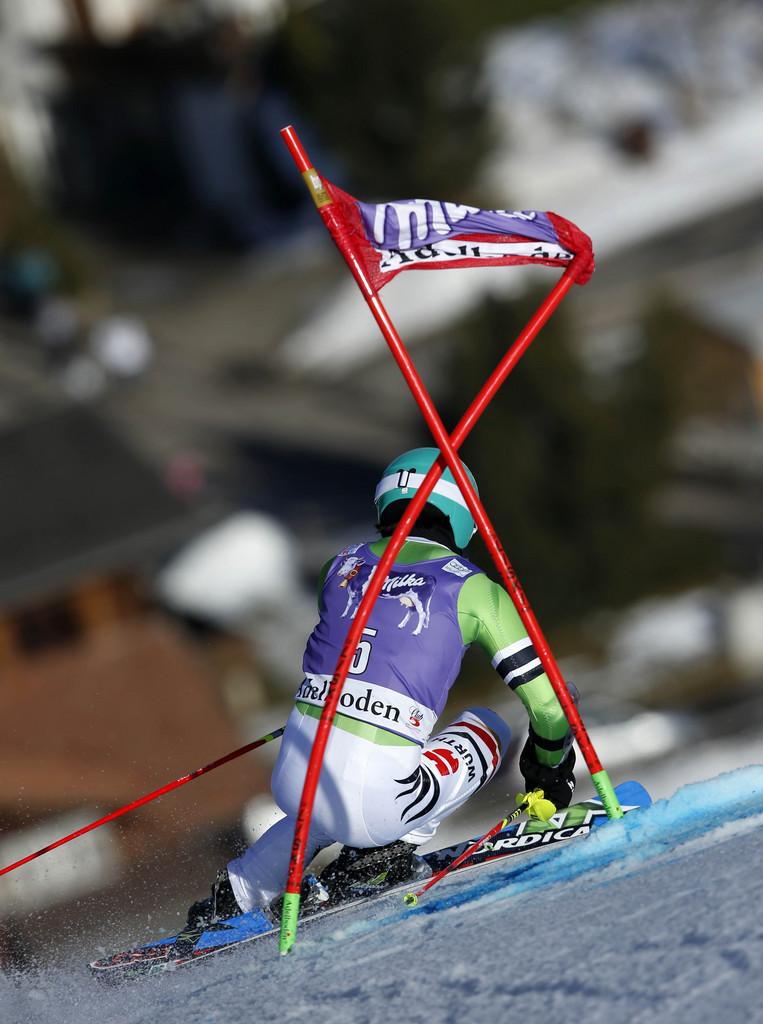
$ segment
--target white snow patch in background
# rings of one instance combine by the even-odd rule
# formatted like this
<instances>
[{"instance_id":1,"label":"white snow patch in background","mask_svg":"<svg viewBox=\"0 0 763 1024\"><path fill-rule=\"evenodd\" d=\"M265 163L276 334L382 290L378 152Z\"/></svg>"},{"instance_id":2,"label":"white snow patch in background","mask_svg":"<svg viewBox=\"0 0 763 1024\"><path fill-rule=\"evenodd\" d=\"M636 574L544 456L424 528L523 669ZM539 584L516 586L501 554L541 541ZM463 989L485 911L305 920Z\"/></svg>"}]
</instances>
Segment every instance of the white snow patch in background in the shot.
<instances>
[{"instance_id":1,"label":"white snow patch in background","mask_svg":"<svg viewBox=\"0 0 763 1024\"><path fill-rule=\"evenodd\" d=\"M224 624L238 623L259 606L288 604L299 590L298 573L293 544L289 534L269 515L251 512L239 512L210 528L189 543L158 576L157 585L158 591L171 607L183 612L199 615Z\"/></svg>"}]
</instances>

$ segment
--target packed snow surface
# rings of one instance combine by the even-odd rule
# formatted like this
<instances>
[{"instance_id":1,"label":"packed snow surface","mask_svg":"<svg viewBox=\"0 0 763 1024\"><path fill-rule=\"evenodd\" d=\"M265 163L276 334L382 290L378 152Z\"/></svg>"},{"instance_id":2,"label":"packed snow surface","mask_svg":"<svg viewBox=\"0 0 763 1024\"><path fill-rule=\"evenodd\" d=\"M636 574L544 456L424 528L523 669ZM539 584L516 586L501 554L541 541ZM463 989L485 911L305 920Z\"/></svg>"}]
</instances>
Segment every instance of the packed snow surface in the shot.
<instances>
[{"instance_id":1,"label":"packed snow surface","mask_svg":"<svg viewBox=\"0 0 763 1024\"><path fill-rule=\"evenodd\" d=\"M191 1024L309 1021L353 1024L400 1019L412 1024L498 1018L505 1022L583 1020L588 1024L751 1022L763 1019L763 920L760 915L763 892L763 766L751 766L683 787L671 798L597 829L586 839L445 880L410 911L402 907L399 895L301 927L295 952L282 959L269 938L186 971L105 989L90 978L83 963L100 951L83 949L81 961L0 980L0 1021L7 1024Z\"/></svg>"}]
</instances>

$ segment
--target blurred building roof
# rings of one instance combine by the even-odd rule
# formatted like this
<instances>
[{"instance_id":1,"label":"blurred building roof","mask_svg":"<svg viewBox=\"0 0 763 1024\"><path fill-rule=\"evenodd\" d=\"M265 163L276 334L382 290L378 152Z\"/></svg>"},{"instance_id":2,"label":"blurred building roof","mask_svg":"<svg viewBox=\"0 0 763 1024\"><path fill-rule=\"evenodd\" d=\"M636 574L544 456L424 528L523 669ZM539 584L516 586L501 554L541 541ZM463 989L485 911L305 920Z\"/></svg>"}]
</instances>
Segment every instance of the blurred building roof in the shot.
<instances>
[{"instance_id":1,"label":"blurred building roof","mask_svg":"<svg viewBox=\"0 0 763 1024\"><path fill-rule=\"evenodd\" d=\"M142 462L103 419L85 410L73 408L14 426L0 434L0 477L3 481L3 498L0 508L0 606L24 602L65 587L83 575L123 568L139 560L156 556L189 528L191 516L185 507L169 494L156 474Z\"/></svg>"},{"instance_id":2,"label":"blurred building roof","mask_svg":"<svg viewBox=\"0 0 763 1024\"><path fill-rule=\"evenodd\" d=\"M170 623L157 617L115 623L67 649L12 663L0 692L0 818L21 826L46 815L84 806L112 810L235 749L242 742L227 716L212 679L200 655ZM263 770L250 760L206 781L201 780L141 809L128 824L136 832L163 830L182 842L189 829L213 825L223 828L238 820L244 801L267 784Z\"/></svg>"}]
</instances>

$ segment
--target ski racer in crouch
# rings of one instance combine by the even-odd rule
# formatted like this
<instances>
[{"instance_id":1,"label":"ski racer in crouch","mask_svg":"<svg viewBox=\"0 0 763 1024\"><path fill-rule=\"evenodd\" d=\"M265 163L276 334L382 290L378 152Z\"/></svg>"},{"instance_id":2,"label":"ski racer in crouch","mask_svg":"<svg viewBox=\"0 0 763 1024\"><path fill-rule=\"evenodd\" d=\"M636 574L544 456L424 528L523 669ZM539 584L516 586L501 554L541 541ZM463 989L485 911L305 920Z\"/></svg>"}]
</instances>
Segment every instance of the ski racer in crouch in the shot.
<instances>
[{"instance_id":1,"label":"ski racer in crouch","mask_svg":"<svg viewBox=\"0 0 763 1024\"><path fill-rule=\"evenodd\" d=\"M313 812L306 864L323 848L336 842L344 844L339 856L320 875L319 898L334 900L415 879L428 871L415 849L433 837L440 822L493 778L509 746L510 728L496 712L474 706L431 735L468 647L475 642L485 651L502 680L519 696L529 715L529 734L518 763L528 791L539 787L557 807L568 807L575 787L572 739L565 716L533 646L507 592L462 555L475 530L474 521L449 469L440 478L383 586L352 661L326 750ZM439 453L436 448L419 448L400 455L386 468L375 494L380 540L348 546L325 566L321 575L320 618L307 643L303 663L304 675L285 729L271 782L273 795L285 816L218 874L210 896L189 908L188 927L195 928L259 907L268 908L285 889L296 815L318 720L349 625L396 524Z\"/></svg>"}]
</instances>

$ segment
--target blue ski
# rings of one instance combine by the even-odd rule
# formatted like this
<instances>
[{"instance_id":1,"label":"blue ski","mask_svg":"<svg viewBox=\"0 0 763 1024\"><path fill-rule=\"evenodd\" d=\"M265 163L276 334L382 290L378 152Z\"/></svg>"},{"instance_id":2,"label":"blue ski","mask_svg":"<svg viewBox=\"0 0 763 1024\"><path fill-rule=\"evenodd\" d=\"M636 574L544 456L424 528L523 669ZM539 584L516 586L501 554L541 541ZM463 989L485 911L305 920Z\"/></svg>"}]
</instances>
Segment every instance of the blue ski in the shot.
<instances>
[{"instance_id":1,"label":"blue ski","mask_svg":"<svg viewBox=\"0 0 763 1024\"><path fill-rule=\"evenodd\" d=\"M117 982L131 978L187 968L218 954L231 951L257 940L278 934L280 924L262 910L254 910L203 928L192 929L89 963L93 975L105 981ZM576 803L554 815L548 822L527 819L511 824L454 869L454 873L561 845L588 835L591 830L607 820L606 814L598 798ZM624 812L651 805L651 797L640 783L630 781L617 786L615 791ZM320 919L383 896L405 892L410 883L399 886L383 888L378 893L344 901L315 911L308 920ZM470 839L456 845L428 853L423 856L434 873L449 865L476 840Z\"/></svg>"}]
</instances>

